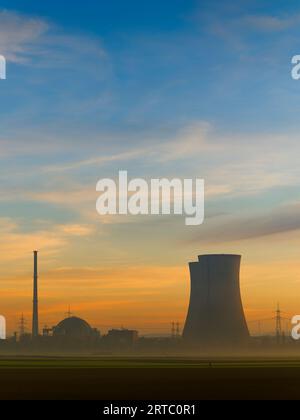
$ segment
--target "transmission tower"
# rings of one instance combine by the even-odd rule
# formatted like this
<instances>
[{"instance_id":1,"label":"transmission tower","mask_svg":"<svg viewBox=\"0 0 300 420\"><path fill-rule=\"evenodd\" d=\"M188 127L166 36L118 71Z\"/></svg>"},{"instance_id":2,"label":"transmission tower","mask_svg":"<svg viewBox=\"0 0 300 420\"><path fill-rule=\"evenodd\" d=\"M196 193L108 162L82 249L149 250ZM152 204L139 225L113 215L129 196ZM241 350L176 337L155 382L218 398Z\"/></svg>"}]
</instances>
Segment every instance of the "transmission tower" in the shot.
<instances>
[{"instance_id":1,"label":"transmission tower","mask_svg":"<svg viewBox=\"0 0 300 420\"><path fill-rule=\"evenodd\" d=\"M281 339L282 335L282 319L280 307L278 302L278 304L276 312L276 335L277 343L279 343Z\"/></svg>"},{"instance_id":2,"label":"transmission tower","mask_svg":"<svg viewBox=\"0 0 300 420\"><path fill-rule=\"evenodd\" d=\"M19 321L19 331L20 337L24 336L26 332L26 321L24 317L23 312L22 314Z\"/></svg>"}]
</instances>

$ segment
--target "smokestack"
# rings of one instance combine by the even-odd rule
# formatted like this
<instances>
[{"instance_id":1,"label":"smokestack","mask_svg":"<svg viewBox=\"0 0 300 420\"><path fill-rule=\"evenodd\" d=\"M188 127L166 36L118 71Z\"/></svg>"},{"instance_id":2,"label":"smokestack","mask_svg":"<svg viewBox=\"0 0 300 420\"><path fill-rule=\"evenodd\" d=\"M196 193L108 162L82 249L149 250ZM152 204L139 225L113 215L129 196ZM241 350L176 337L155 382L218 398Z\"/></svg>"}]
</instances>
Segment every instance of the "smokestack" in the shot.
<instances>
[{"instance_id":1,"label":"smokestack","mask_svg":"<svg viewBox=\"0 0 300 420\"><path fill-rule=\"evenodd\" d=\"M32 336L33 338L38 336L39 332L38 323L38 251L33 251L34 257L34 266L33 287L33 310L32 329Z\"/></svg>"}]
</instances>

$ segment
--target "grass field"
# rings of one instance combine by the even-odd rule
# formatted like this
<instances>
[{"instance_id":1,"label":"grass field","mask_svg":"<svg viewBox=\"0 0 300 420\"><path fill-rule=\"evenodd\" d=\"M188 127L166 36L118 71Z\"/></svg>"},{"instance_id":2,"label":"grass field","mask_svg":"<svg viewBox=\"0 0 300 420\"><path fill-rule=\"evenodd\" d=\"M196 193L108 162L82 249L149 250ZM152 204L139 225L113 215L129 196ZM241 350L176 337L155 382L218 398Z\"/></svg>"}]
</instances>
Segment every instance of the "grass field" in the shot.
<instances>
[{"instance_id":1,"label":"grass field","mask_svg":"<svg viewBox=\"0 0 300 420\"><path fill-rule=\"evenodd\" d=\"M0 399L58 399L107 400L130 399L134 400L145 399L169 400L192 399L300 399L300 360L264 359L248 360L208 360L164 358L74 358L33 357L11 358L0 358Z\"/></svg>"}]
</instances>

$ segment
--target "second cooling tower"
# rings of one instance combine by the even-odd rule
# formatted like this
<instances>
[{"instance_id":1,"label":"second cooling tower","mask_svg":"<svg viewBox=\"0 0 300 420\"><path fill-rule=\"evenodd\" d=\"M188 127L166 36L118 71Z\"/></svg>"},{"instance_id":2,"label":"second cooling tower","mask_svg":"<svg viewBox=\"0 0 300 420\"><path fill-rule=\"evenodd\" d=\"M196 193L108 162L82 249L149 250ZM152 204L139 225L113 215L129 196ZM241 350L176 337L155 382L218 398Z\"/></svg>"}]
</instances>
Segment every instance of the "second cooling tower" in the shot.
<instances>
[{"instance_id":1,"label":"second cooling tower","mask_svg":"<svg viewBox=\"0 0 300 420\"><path fill-rule=\"evenodd\" d=\"M216 344L238 344L246 341L249 337L249 333L244 315L240 292L239 276L241 256L237 255L204 255L199 257L199 261L190 263L191 287L190 302L185 326L183 334L183 338L191 343L207 345Z\"/></svg>"}]
</instances>

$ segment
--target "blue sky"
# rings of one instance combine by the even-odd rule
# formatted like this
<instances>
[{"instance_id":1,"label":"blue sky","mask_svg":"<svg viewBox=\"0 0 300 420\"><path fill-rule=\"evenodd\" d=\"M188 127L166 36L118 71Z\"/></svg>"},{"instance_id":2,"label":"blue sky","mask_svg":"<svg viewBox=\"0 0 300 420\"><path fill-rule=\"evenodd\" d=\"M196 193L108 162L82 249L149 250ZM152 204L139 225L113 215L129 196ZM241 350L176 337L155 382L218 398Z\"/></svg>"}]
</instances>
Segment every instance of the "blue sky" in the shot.
<instances>
[{"instance_id":1,"label":"blue sky","mask_svg":"<svg viewBox=\"0 0 300 420\"><path fill-rule=\"evenodd\" d=\"M167 144L193 131L207 137L206 142L218 144L228 150L221 155L207 156L205 150L197 160L185 159L165 160L163 172L172 174L178 166L185 173L194 173L194 166L201 168L199 176L206 175L207 170L246 158L250 154L257 155L260 146L265 155L284 146L283 140L275 138L288 136L289 147L293 147L297 140L299 106L298 93L300 86L290 78L291 57L298 52L299 13L300 9L296 2L255 2L243 1L232 4L216 1L171 1L162 2L116 1L111 2L87 1L83 6L77 2L70 8L61 6L59 2L11 1L2 5L2 40L0 44L8 60L8 79L1 86L1 117L2 137L9 152L5 163L16 172L18 186L24 183L33 190L40 189L44 178L35 176L35 170L48 171L47 167L71 166L99 154L107 157L145 148L150 144L159 151L161 144ZM89 182L102 171L94 165L79 165L68 181ZM157 156L151 163L143 158L128 162L133 171L143 172L146 177L160 168ZM17 168L22 170L28 168L25 179L19 180ZM3 178L14 186L14 177L6 173ZM110 164L112 172L117 168Z\"/></svg>"},{"instance_id":2,"label":"blue sky","mask_svg":"<svg viewBox=\"0 0 300 420\"><path fill-rule=\"evenodd\" d=\"M111 2L87 1L83 6L77 2L71 8L63 7L57 2L4 2L1 17L3 31L0 46L8 61L8 78L1 86L1 120L3 148L6 159L3 165L3 178L12 190L22 188L38 192L55 187L58 178L73 188L76 183L84 188L106 173L113 175L123 162L137 175L148 176L162 172L162 176L176 173L178 167L184 175L209 177L214 170L253 158L255 164L261 150L267 163L260 163L261 176L290 175L285 172L290 165L281 161L272 169L273 156L283 154L286 143L291 147L297 144L298 116L299 111L298 90L300 86L290 76L292 55L297 54L300 9L295 2L283 3L244 1L232 4L216 1L184 1L162 2L116 1ZM194 153L185 152L181 160L176 154L170 160L162 146L174 148L186 136L197 144ZM149 146L156 155L150 160L145 152ZM89 164L90 158L100 158L101 166L96 162ZM116 156L116 164L112 164L109 156ZM250 161L244 163L244 168L252 166ZM223 151L214 154L215 146ZM134 156L131 160L126 157L128 152ZM207 143L208 147L201 148L201 142ZM228 200L222 194L219 200ZM51 209L50 214L60 214ZM8 167L14 174L7 172Z\"/></svg>"},{"instance_id":3,"label":"blue sky","mask_svg":"<svg viewBox=\"0 0 300 420\"><path fill-rule=\"evenodd\" d=\"M24 263L28 259L27 249L39 248L45 256L45 265L50 269L64 265L98 270L100 253L102 265L121 264L160 265L185 264L198 250L206 252L242 252L249 263L257 264L265 254L268 260L293 259L299 244L294 237L300 228L299 207L299 147L300 83L291 79L291 57L300 53L300 6L298 1L241 1L237 2L184 0L123 0L74 2L71 7L58 1L1 1L0 18L0 51L7 59L7 80L0 82L0 157L1 161L0 230L3 239L0 254L7 271L4 275L11 272L11 259ZM185 228L182 218L140 218L101 220L95 210L97 180L102 177L116 177L120 169L127 169L131 176L149 178L180 176L206 178L206 219L204 225L194 230ZM292 244L281 250L280 243L288 238Z\"/></svg>"},{"instance_id":4,"label":"blue sky","mask_svg":"<svg viewBox=\"0 0 300 420\"><path fill-rule=\"evenodd\" d=\"M38 68L10 68L10 81L16 85L15 74L21 84L18 72L22 71L22 91L17 90L18 100L29 101L39 110L39 123L59 118L62 89L64 98L72 103L70 114L61 118L66 126L72 120L76 101L91 101L101 95L102 113L98 112L99 108L88 108L84 118L78 125L98 126L99 118L102 126L118 126L123 129L133 125L137 128L171 125L175 128L191 120L198 119L214 121L220 128L230 129L234 121L235 130L253 131L253 120L256 128L268 131L271 125L280 130L284 124L293 124L298 111L297 97L290 91L296 89L290 77L290 59L297 48L298 32L296 2L279 2L281 7L275 6L270 2L239 2L235 5L225 6L224 2L188 1L160 2L116 1L108 2L86 1L84 7L78 2L70 8L60 6L58 2L10 2L2 7L36 17L49 25L46 37L49 49L41 59L38 53L32 58ZM77 57L73 57L75 46L66 45L57 37L77 37L78 46ZM58 63L67 52L69 56L63 66ZM7 109L10 101L15 110L14 96L11 92ZM96 48L103 48L102 61L97 53ZM24 86L31 90L30 99ZM7 91L12 89L7 82Z\"/></svg>"}]
</instances>

